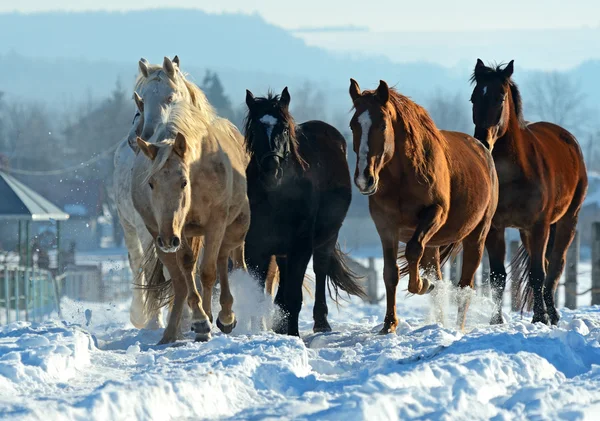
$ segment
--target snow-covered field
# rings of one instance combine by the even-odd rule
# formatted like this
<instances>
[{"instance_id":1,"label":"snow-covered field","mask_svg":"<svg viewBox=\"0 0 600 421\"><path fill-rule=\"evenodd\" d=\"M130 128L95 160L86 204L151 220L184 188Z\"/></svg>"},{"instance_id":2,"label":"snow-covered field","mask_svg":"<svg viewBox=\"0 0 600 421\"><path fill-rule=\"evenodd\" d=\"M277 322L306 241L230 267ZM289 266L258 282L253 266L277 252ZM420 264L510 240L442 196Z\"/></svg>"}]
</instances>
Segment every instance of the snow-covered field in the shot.
<instances>
[{"instance_id":1,"label":"snow-covered field","mask_svg":"<svg viewBox=\"0 0 600 421\"><path fill-rule=\"evenodd\" d=\"M312 299L306 298L301 320L301 339L267 333L249 333L243 322L254 314L269 312L269 306L256 306L249 281L240 276L233 281L239 327L228 337L215 330L209 343L194 343L192 337L173 346L157 346L161 331L138 331L128 323L128 302L100 304L63 301L63 320L34 324L22 322L0 327L0 419L59 420L207 419L256 420L268 419L355 420L419 419L423 420L600 419L600 307L585 307L575 311L562 310L560 326L552 328L529 323L530 315L508 315L509 324L489 327L490 301L476 296L470 309L468 330L463 334L452 327L456 309L450 298L445 304L448 325L440 327L431 321L429 297L406 297L403 291L398 292L400 323L397 335L377 336L384 310L381 305L366 305L355 299L337 309L330 304L330 321L335 331L327 334L312 334ZM92 309L91 323L87 327L84 312Z\"/></svg>"}]
</instances>

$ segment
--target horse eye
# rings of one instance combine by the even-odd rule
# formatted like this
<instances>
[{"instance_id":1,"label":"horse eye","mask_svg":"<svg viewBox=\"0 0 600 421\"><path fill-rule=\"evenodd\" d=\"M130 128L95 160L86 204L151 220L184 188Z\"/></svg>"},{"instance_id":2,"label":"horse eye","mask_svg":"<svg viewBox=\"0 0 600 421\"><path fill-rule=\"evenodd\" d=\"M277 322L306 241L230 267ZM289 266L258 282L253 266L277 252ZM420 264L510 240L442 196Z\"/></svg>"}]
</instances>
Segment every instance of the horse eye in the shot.
<instances>
[{"instance_id":1,"label":"horse eye","mask_svg":"<svg viewBox=\"0 0 600 421\"><path fill-rule=\"evenodd\" d=\"M188 184L187 180L183 181L181 184L181 188L184 189L187 185Z\"/></svg>"},{"instance_id":2,"label":"horse eye","mask_svg":"<svg viewBox=\"0 0 600 421\"><path fill-rule=\"evenodd\" d=\"M169 95L171 96L167 97L166 102L168 104L172 103L174 99L174 95Z\"/></svg>"},{"instance_id":3,"label":"horse eye","mask_svg":"<svg viewBox=\"0 0 600 421\"><path fill-rule=\"evenodd\" d=\"M152 190L154 187L153 183L150 182L149 185L149 186Z\"/></svg>"},{"instance_id":4,"label":"horse eye","mask_svg":"<svg viewBox=\"0 0 600 421\"><path fill-rule=\"evenodd\" d=\"M384 123L381 127L381 131L384 132L386 131L387 125Z\"/></svg>"}]
</instances>

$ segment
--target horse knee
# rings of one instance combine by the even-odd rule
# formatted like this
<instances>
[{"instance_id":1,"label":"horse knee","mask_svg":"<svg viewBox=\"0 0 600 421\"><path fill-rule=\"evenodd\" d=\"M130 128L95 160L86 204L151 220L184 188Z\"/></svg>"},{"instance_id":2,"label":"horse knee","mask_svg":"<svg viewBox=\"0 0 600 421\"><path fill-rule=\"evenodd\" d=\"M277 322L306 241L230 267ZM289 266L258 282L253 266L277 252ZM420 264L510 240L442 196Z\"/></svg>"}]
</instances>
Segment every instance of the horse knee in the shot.
<instances>
[{"instance_id":1,"label":"horse knee","mask_svg":"<svg viewBox=\"0 0 600 421\"><path fill-rule=\"evenodd\" d=\"M421 259L424 253L424 246L417 241L412 240L407 243L405 251L405 256L407 261L414 263Z\"/></svg>"}]
</instances>

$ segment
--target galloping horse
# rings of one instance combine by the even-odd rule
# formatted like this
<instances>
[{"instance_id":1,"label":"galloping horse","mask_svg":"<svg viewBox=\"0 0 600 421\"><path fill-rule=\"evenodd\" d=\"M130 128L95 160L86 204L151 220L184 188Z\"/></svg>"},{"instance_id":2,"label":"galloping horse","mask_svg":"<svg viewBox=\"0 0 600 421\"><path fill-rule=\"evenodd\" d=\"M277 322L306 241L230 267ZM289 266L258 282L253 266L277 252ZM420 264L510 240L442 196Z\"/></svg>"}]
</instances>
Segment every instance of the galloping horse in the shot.
<instances>
[{"instance_id":1,"label":"galloping horse","mask_svg":"<svg viewBox=\"0 0 600 421\"><path fill-rule=\"evenodd\" d=\"M270 255L276 255L280 273L280 285L274 302L282 309L283 317L275 327L275 332L298 336L298 317L302 303L302 288L305 272L312 254L316 283L314 314L314 332L331 331L327 318L328 313L325 290L327 276L337 295L338 288L354 295L365 296L356 278L344 263L344 257L337 244L338 234L351 202L351 182L346 157L346 144L342 135L333 127L321 121L312 121L296 125L289 111L290 97L287 87L280 96L269 95L265 98L257 98L248 90L246 97L248 111L245 127L246 146L251 158L247 171L249 197L252 217L245 250L248 268L256 273L263 287Z\"/></svg>"},{"instance_id":2,"label":"galloping horse","mask_svg":"<svg viewBox=\"0 0 600 421\"><path fill-rule=\"evenodd\" d=\"M186 300L192 311L192 330L196 332L196 340L209 340L212 322L211 293L218 274L221 285L221 310L217 318L217 326L225 333L230 333L236 324L228 277L228 258L235 249L242 251L236 264L244 268L243 244L250 222L250 214L245 173L248 159L240 134L234 126L226 120L206 121L206 113L184 101L169 107L165 123L158 126L149 142L137 137L137 143L141 151L135 159L132 177L132 197L135 208L155 241L158 257L171 276L171 280L165 280L153 254L148 255L144 265L144 272L155 272L147 280L149 303L166 303L165 293L172 287L175 295L168 325L164 332L161 344L173 342L180 336L179 324ZM205 300L201 299L196 288L195 272L202 237L204 246L200 274Z\"/></svg>"},{"instance_id":3,"label":"galloping horse","mask_svg":"<svg viewBox=\"0 0 600 421\"><path fill-rule=\"evenodd\" d=\"M506 281L504 232L506 227L519 228L525 253L521 253L523 261L514 263L520 267L523 273L515 279L522 291L523 305L530 305L533 298L533 322L558 324L559 316L554 300L555 292L564 267L567 250L574 236L579 212L587 190L587 174L581 150L574 136L562 127L546 122L527 124L523 119L521 97L517 86L511 78L514 68L514 60L505 67L488 67L478 58L471 81L475 83L472 96L475 137L490 149L496 165L500 187L499 204L486 243L490 261L491 281L495 311L490 323L502 323L502 302Z\"/></svg>"},{"instance_id":4,"label":"galloping horse","mask_svg":"<svg viewBox=\"0 0 600 421\"><path fill-rule=\"evenodd\" d=\"M144 273L139 271L142 265L144 252L152 243L152 239L138 213L135 211L131 197L131 174L135 157L139 150L136 140L136 135L145 140L150 139L155 130L165 119L168 108L180 102L186 102L197 108L204 116L205 121L220 121L202 90L188 80L180 68L180 60L176 55L172 61L165 56L162 66L148 63L144 58L139 61L139 73L136 79L134 90L134 97L138 110L134 118L132 128L115 153L113 174L117 207L120 222L123 228L130 266L137 282L142 288L133 288L133 297L130 313L131 323L138 328L158 328L164 326L160 312L155 305L145 306L145 292L143 288L146 282ZM267 289L270 291L277 276L277 267L273 259L267 279ZM164 276L169 277L167 272ZM149 314L144 313L149 310Z\"/></svg>"},{"instance_id":5,"label":"galloping horse","mask_svg":"<svg viewBox=\"0 0 600 421\"><path fill-rule=\"evenodd\" d=\"M382 334L395 332L398 322L396 311L396 291L399 278L399 269L397 264L399 240L406 243L405 258L408 263L409 280L408 291L417 294L430 292L433 285L419 276L419 268L423 261L434 263L439 262L439 246L449 251L462 242L465 257L459 287L473 287L474 275L482 257L485 239L497 206L498 188L496 174L491 154L475 139L465 134L438 130L427 112L421 107L380 80L378 89L361 92L357 82L351 78L350 93L355 111L350 123L357 162L354 180L361 193L369 196L369 208L382 242L387 306ZM457 324L464 328L470 294L461 294ZM438 263L435 271L441 277Z\"/></svg>"}]
</instances>

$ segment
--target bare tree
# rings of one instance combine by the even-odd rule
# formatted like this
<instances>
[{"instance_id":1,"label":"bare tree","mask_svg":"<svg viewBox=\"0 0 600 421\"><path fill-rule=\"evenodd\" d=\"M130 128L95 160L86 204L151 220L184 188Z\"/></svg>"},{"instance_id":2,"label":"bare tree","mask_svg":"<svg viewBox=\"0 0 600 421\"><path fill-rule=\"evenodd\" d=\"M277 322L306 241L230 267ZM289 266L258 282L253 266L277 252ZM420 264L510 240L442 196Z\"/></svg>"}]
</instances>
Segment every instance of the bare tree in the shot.
<instances>
[{"instance_id":1,"label":"bare tree","mask_svg":"<svg viewBox=\"0 0 600 421\"><path fill-rule=\"evenodd\" d=\"M546 73L538 73L530 78L526 86L526 118L551 122L575 132L587 131L591 128L590 113L586 100L586 96L578 83L567 75L559 72L548 72Z\"/></svg>"},{"instance_id":2,"label":"bare tree","mask_svg":"<svg viewBox=\"0 0 600 421\"><path fill-rule=\"evenodd\" d=\"M469 112L469 107L468 102L462 94L458 93L453 94L438 89L430 98L427 102L427 108L438 128L445 130L460 131L460 132L471 133L473 129Z\"/></svg>"},{"instance_id":3,"label":"bare tree","mask_svg":"<svg viewBox=\"0 0 600 421\"><path fill-rule=\"evenodd\" d=\"M296 122L301 123L313 119L325 120L325 96L323 92L317 89L309 82L305 82L301 88L291 91L291 103L292 113Z\"/></svg>"}]
</instances>

